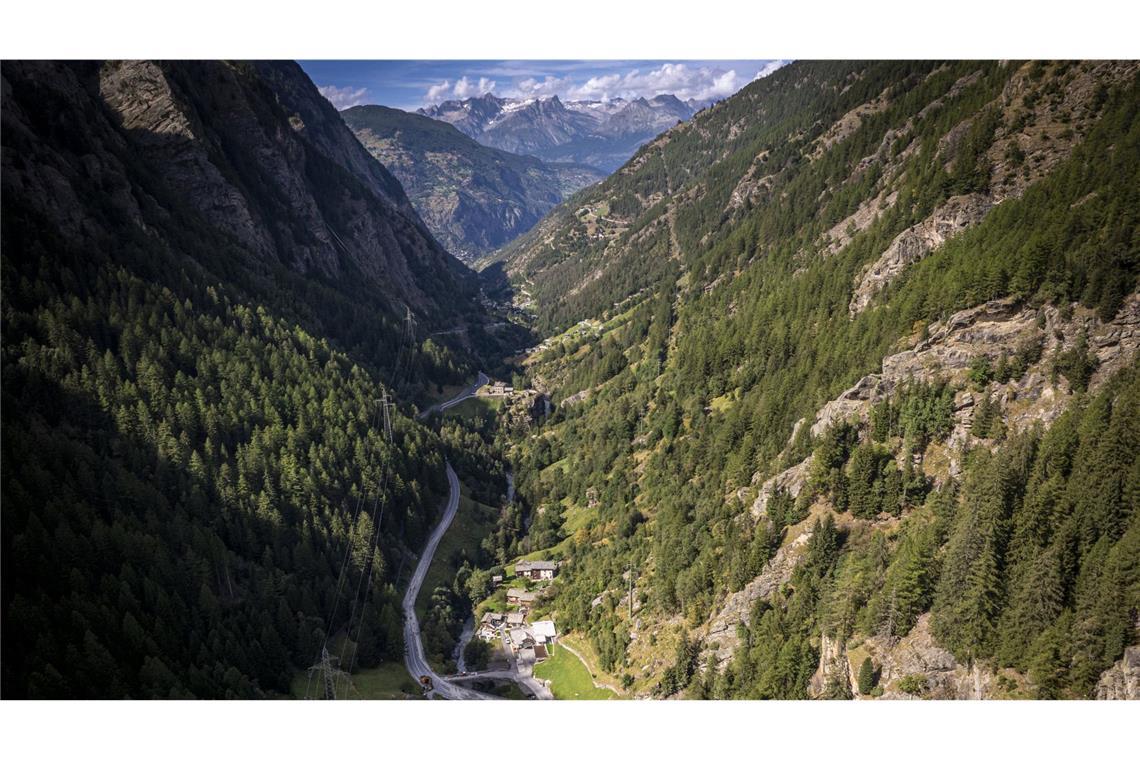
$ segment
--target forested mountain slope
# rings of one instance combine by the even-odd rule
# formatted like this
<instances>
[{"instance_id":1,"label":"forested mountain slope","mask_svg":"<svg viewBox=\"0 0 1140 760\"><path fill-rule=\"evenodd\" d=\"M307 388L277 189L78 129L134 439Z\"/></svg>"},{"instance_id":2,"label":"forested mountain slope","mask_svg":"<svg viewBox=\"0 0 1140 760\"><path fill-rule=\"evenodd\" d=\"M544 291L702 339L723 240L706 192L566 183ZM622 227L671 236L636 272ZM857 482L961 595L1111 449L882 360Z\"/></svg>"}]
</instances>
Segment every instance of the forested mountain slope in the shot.
<instances>
[{"instance_id":1,"label":"forested mountain slope","mask_svg":"<svg viewBox=\"0 0 1140 760\"><path fill-rule=\"evenodd\" d=\"M735 697L885 696L1112 696L1099 676L1136 643L1140 592L1140 416L1136 407L1140 245L1140 94L1135 63L798 62L756 83L651 142L612 177L574 198L499 255L518 288L535 298L540 325L551 333L588 318L527 359L530 380L552 394L558 410L542 429L517 437L512 455L519 489L536 519L521 549L567 559L555 606L562 625L585 635L602 665L639 694Z\"/></svg>"},{"instance_id":2,"label":"forested mountain slope","mask_svg":"<svg viewBox=\"0 0 1140 760\"><path fill-rule=\"evenodd\" d=\"M3 68L3 689L5 697L254 696L285 692L293 672L311 664L327 631L344 633L352 604L336 587L345 556L349 589L368 577L352 632L358 665L402 656L397 574L411 547L420 547L445 492L443 444L434 434L395 412L393 443L384 440L377 401L387 391L407 406L425 387L457 381L475 362L467 352L421 338L429 329L466 322L477 348L483 319L472 274L432 240L395 179L368 154L295 64L6 62ZM420 325L411 333L405 319L409 310Z\"/></svg>"},{"instance_id":3,"label":"forested mountain slope","mask_svg":"<svg viewBox=\"0 0 1140 760\"><path fill-rule=\"evenodd\" d=\"M437 238L457 257L470 261L513 240L534 225L551 208L576 191L603 178L603 173L585 165L549 164L530 156L517 155L481 145L449 124L420 115L381 106L372 105L349 108L340 114L370 154L398 177L417 210Z\"/></svg>"}]
</instances>

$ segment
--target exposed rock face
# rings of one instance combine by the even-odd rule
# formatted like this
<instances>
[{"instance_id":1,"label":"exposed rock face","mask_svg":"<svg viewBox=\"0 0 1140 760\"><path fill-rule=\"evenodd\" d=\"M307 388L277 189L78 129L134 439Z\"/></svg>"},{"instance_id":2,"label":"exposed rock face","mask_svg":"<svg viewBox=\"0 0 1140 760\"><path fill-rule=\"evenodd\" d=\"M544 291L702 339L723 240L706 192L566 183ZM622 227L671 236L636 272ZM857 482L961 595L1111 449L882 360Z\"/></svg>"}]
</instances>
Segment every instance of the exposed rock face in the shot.
<instances>
[{"instance_id":1,"label":"exposed rock face","mask_svg":"<svg viewBox=\"0 0 1140 760\"><path fill-rule=\"evenodd\" d=\"M881 669L879 684L884 690L883 699L909 699L920 697L939 699L984 699L993 692L993 675L977 667L968 668L958 662L952 654L938 645L930 631L928 614L921 615L912 630L900 640L893 642L885 636L872 637L863 643ZM922 684L918 694L910 694L899 687L908 676L910 682Z\"/></svg>"},{"instance_id":2,"label":"exposed rock face","mask_svg":"<svg viewBox=\"0 0 1140 760\"><path fill-rule=\"evenodd\" d=\"M862 277L853 295L849 308L850 314L854 316L866 309L875 295L913 263L924 257L953 236L980 222L995 204L985 195L975 193L950 198L924 221L900 233L871 267Z\"/></svg>"},{"instance_id":3,"label":"exposed rock face","mask_svg":"<svg viewBox=\"0 0 1140 760\"><path fill-rule=\"evenodd\" d=\"M410 205L397 180L371 158L297 65L290 62L255 63L126 61L122 62L14 62L4 66L4 191L18 194L24 205L47 218L75 246L117 244L125 220L182 250L190 238L221 254L228 247L259 269L282 265L302 274L359 279L426 316L456 312L469 300L455 295L478 293L474 277L435 242ZM66 129L71 139L55 143L43 137L51 129ZM94 198L107 201L99 214L89 212Z\"/></svg>"},{"instance_id":4,"label":"exposed rock face","mask_svg":"<svg viewBox=\"0 0 1140 760\"><path fill-rule=\"evenodd\" d=\"M182 189L185 197L204 215L262 255L269 254L272 244L255 224L245 199L235 187L228 183L216 166L210 161L208 145L203 138L203 125L191 123L192 114L181 107L165 74L157 64L147 61L104 65L100 72L99 89L104 101L118 118L120 125L141 150L168 165L168 179Z\"/></svg>"},{"instance_id":5,"label":"exposed rock face","mask_svg":"<svg viewBox=\"0 0 1140 760\"><path fill-rule=\"evenodd\" d=\"M1097 700L1140 700L1140 646L1133 646L1126 649L1122 658L1102 674L1096 686L1095 695Z\"/></svg>"},{"instance_id":6,"label":"exposed rock face","mask_svg":"<svg viewBox=\"0 0 1140 760\"><path fill-rule=\"evenodd\" d=\"M720 666L731 658L739 644L737 628L740 624L749 624L752 609L757 600L767 598L790 580L792 573L803 557L812 532L807 531L779 549L760 574L741 590L729 596L722 608L708 625L708 631L704 641L706 648L713 652Z\"/></svg>"},{"instance_id":7,"label":"exposed rock face","mask_svg":"<svg viewBox=\"0 0 1140 760\"><path fill-rule=\"evenodd\" d=\"M863 377L853 386L828 403L818 412L810 429L813 436L818 436L835 424L856 417L864 416L871 403L889 391L891 387L884 387L882 375L872 374Z\"/></svg>"},{"instance_id":8,"label":"exposed rock face","mask_svg":"<svg viewBox=\"0 0 1140 760\"><path fill-rule=\"evenodd\" d=\"M834 638L823 632L820 644L820 663L818 669L809 682L808 693L812 698L846 696L857 694L857 685L852 674L844 639ZM828 693L833 690L839 693Z\"/></svg>"},{"instance_id":9,"label":"exposed rock face","mask_svg":"<svg viewBox=\"0 0 1140 760\"><path fill-rule=\"evenodd\" d=\"M853 418L865 420L871 405L907 381L964 381L973 360L985 356L992 364L1012 355L1027 341L1041 345L1041 359L1019 379L993 385L990 392L1006 406L1006 423L1011 430L1026 429L1037 422L1048 424L1063 412L1070 396L1067 381L1060 377L1055 387L1050 378L1049 366L1057 352L1071 348L1083 334L1100 363L1090 382L1091 390L1132 361L1140 347L1140 291L1129 295L1112 321L1104 324L1094 313L1075 305L1073 318L1066 320L1055 306L1021 307L1012 299L1000 299L967 309L929 327L928 336L913 348L883 358L881 373L867 375L819 410L810 431L817 436L834 423ZM956 401L956 421L959 427L968 427L969 409L976 399L960 394ZM951 439L964 433L957 428Z\"/></svg>"},{"instance_id":10,"label":"exposed rock face","mask_svg":"<svg viewBox=\"0 0 1140 760\"><path fill-rule=\"evenodd\" d=\"M761 486L758 495L751 507L751 513L756 520L766 514L768 502L777 489L781 489L787 492L792 498L797 497L807 482L808 474L811 462L811 456L801 462L768 479Z\"/></svg>"}]
</instances>

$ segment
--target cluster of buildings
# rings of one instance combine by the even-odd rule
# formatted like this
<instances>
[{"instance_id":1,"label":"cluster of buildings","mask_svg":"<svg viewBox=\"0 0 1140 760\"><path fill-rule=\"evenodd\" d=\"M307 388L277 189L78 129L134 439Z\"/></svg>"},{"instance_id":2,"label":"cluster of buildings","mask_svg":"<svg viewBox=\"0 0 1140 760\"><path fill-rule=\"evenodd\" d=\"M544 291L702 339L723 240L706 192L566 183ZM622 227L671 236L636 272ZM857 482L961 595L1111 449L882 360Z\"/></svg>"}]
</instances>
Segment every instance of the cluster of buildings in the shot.
<instances>
[{"instance_id":1,"label":"cluster of buildings","mask_svg":"<svg viewBox=\"0 0 1140 760\"><path fill-rule=\"evenodd\" d=\"M547 350L566 339L571 339L600 336L603 330L601 321L594 319L586 319L581 321L560 336L556 336L545 339L539 344L526 348L525 355L533 355Z\"/></svg>"},{"instance_id":2,"label":"cluster of buildings","mask_svg":"<svg viewBox=\"0 0 1140 760\"><path fill-rule=\"evenodd\" d=\"M532 653L536 662L548 658L548 647L557 641L557 631L554 622L550 620L535 621L530 623L526 622L526 613L520 612L497 613L488 611L482 617L478 634L483 639L490 642L500 638L504 639L515 656L528 650Z\"/></svg>"},{"instance_id":3,"label":"cluster of buildings","mask_svg":"<svg viewBox=\"0 0 1140 760\"><path fill-rule=\"evenodd\" d=\"M508 397L513 395L515 390L512 386L502 382L495 382L482 387L479 391L486 395L494 397Z\"/></svg>"},{"instance_id":4,"label":"cluster of buildings","mask_svg":"<svg viewBox=\"0 0 1140 760\"><path fill-rule=\"evenodd\" d=\"M516 609L508 612L487 612L481 617L478 635L484 640L490 642L500 638L508 644L513 654L517 656L524 652L532 653L536 662L548 657L548 647L557 640L557 630L553 621L547 620L528 622L526 618L537 602L540 592L519 587L510 587L506 591L507 604ZM540 560L519 561L515 566L515 576L533 581L549 581L557 576L559 562Z\"/></svg>"}]
</instances>

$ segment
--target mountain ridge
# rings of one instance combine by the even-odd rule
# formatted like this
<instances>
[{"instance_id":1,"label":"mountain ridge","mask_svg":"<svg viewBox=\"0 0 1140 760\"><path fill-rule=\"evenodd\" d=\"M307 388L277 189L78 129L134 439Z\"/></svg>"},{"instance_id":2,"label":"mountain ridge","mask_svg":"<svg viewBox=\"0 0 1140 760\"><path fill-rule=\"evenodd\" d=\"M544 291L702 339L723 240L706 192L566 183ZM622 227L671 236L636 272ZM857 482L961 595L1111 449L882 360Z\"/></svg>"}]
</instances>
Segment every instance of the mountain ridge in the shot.
<instances>
[{"instance_id":1,"label":"mountain ridge","mask_svg":"<svg viewBox=\"0 0 1140 760\"><path fill-rule=\"evenodd\" d=\"M559 201L605 176L591 167L568 164L548 164L535 157L514 154L477 143L446 122L381 106L356 106L339 113L371 155L398 177L419 213L445 247L462 260L471 261L509 242L532 226Z\"/></svg>"},{"instance_id":2,"label":"mountain ridge","mask_svg":"<svg viewBox=\"0 0 1140 760\"><path fill-rule=\"evenodd\" d=\"M648 99L642 97L629 100L618 98L607 101L563 101L556 95L546 98L501 98L488 92L480 97L447 101L417 110L421 115L450 123L465 134L483 144L515 153L534 155L547 161L589 164L607 173L617 169L643 143L677 123L690 118L709 103L692 100L684 102L672 95L664 94Z\"/></svg>"}]
</instances>

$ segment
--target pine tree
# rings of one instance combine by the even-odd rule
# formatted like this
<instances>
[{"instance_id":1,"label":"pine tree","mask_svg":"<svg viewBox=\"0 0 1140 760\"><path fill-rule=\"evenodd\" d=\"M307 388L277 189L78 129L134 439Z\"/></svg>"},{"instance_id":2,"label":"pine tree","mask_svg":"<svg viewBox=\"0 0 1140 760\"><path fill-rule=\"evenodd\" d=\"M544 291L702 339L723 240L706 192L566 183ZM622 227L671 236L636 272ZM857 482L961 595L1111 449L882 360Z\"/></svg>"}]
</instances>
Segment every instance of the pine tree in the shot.
<instances>
[{"instance_id":1,"label":"pine tree","mask_svg":"<svg viewBox=\"0 0 1140 760\"><path fill-rule=\"evenodd\" d=\"M869 695L874 686L875 672L871 658L869 656L864 658L858 673L857 680L859 691L862 695Z\"/></svg>"}]
</instances>

